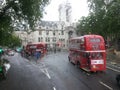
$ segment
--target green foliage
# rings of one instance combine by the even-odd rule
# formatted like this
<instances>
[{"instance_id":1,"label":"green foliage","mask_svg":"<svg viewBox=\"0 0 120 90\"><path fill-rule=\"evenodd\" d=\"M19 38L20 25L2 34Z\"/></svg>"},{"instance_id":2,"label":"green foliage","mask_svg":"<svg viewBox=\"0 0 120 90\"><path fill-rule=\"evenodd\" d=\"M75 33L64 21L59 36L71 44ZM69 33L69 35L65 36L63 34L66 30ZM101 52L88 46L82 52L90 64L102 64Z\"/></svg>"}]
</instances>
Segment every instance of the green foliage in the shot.
<instances>
[{"instance_id":1,"label":"green foliage","mask_svg":"<svg viewBox=\"0 0 120 90\"><path fill-rule=\"evenodd\" d=\"M88 0L88 4L90 12L88 16L86 17L81 18L81 21L80 19L79 24L77 28L77 33L80 34L88 34L90 32L93 34L99 34L103 36L105 37L103 38L108 38L109 36L110 40L115 40L116 38L120 38L120 0L110 0L112 1L108 0Z\"/></svg>"},{"instance_id":2,"label":"green foliage","mask_svg":"<svg viewBox=\"0 0 120 90\"><path fill-rule=\"evenodd\" d=\"M11 24L18 23L22 24L23 21L30 25L30 28L33 28L35 23L39 18L40 21L40 19L43 15L44 8L47 3L48 5L49 0L6 0L6 6L1 9L3 10L0 10L0 19L6 15L8 18L9 16L11 20L9 21L13 21L9 23ZM0 21L1 23L1 19Z\"/></svg>"},{"instance_id":3,"label":"green foliage","mask_svg":"<svg viewBox=\"0 0 120 90\"><path fill-rule=\"evenodd\" d=\"M22 28L26 29L28 28L32 30L34 30L35 25L37 20L40 20L42 18L44 10L44 8L49 2L49 0L6 0L6 5L1 8L0 11L0 45L9 45L10 43L10 41L8 41L12 36L12 39L14 39L12 35L13 31L17 29L17 30L21 30Z\"/></svg>"},{"instance_id":4,"label":"green foliage","mask_svg":"<svg viewBox=\"0 0 120 90\"><path fill-rule=\"evenodd\" d=\"M8 47L12 48L17 46L21 46L21 39L18 38L20 37L17 37L13 35L12 35L9 40L8 45Z\"/></svg>"},{"instance_id":5,"label":"green foliage","mask_svg":"<svg viewBox=\"0 0 120 90\"><path fill-rule=\"evenodd\" d=\"M10 47L21 46L21 39L20 39L12 34L7 35L9 36L4 36L4 38L2 37L3 38L0 44L2 46L6 46Z\"/></svg>"}]
</instances>

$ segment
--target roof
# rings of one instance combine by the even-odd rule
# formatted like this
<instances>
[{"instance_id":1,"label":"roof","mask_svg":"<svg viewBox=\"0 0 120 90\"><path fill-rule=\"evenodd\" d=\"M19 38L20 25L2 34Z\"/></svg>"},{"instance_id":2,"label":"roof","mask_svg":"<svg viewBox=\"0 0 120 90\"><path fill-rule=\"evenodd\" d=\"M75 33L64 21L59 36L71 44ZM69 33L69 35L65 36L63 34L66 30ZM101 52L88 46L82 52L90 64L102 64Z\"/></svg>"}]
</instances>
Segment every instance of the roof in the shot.
<instances>
[{"instance_id":1,"label":"roof","mask_svg":"<svg viewBox=\"0 0 120 90\"><path fill-rule=\"evenodd\" d=\"M80 39L86 37L101 37L103 36L92 34L94 35L86 35L78 37L74 37L70 39Z\"/></svg>"},{"instance_id":2,"label":"roof","mask_svg":"<svg viewBox=\"0 0 120 90\"><path fill-rule=\"evenodd\" d=\"M56 21L41 21L40 23L39 21L39 26L45 27L45 26L49 27L53 27L57 28L58 26L58 21L54 22Z\"/></svg>"}]
</instances>

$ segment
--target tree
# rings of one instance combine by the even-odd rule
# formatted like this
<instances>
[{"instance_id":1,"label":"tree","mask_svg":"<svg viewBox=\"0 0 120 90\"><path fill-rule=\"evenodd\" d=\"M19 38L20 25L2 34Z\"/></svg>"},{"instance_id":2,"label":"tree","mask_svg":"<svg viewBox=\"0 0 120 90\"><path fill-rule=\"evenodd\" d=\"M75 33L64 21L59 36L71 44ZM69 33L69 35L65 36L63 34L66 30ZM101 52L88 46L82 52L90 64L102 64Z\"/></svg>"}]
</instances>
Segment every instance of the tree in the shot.
<instances>
[{"instance_id":1,"label":"tree","mask_svg":"<svg viewBox=\"0 0 120 90\"><path fill-rule=\"evenodd\" d=\"M18 37L14 35L11 35L11 38L9 38L9 42L7 42L8 44L7 43L8 47L12 48L17 46L21 46L21 39Z\"/></svg>"},{"instance_id":2,"label":"tree","mask_svg":"<svg viewBox=\"0 0 120 90\"><path fill-rule=\"evenodd\" d=\"M18 37L12 34L9 34L8 37L7 35L5 39L2 39L1 43L2 42L0 45L3 46L13 47L17 46L21 46L21 39ZM7 39L6 40L6 38L7 38Z\"/></svg>"},{"instance_id":3,"label":"tree","mask_svg":"<svg viewBox=\"0 0 120 90\"><path fill-rule=\"evenodd\" d=\"M111 45L115 47L115 48L120 50L120 45L119 47L120 39L120 0L88 0L88 4L90 13L89 14L88 16L83 18L79 21L79 25L77 27L77 33L80 34L78 33L84 34L88 34L88 32L91 32L93 34L98 34L103 36L107 42L113 44Z\"/></svg>"},{"instance_id":4,"label":"tree","mask_svg":"<svg viewBox=\"0 0 120 90\"><path fill-rule=\"evenodd\" d=\"M8 38L6 37L11 34L12 34L13 30L17 29L18 30L24 29L24 27L27 27L32 30L34 29L36 21L41 19L43 15L44 8L49 2L49 0L6 0L6 5L5 5L1 8L0 9L0 44L4 43L4 40Z\"/></svg>"},{"instance_id":5,"label":"tree","mask_svg":"<svg viewBox=\"0 0 120 90\"><path fill-rule=\"evenodd\" d=\"M86 31L83 33L87 33L90 32L94 34L99 34L103 36L107 39L108 36L111 40L115 41L113 40L116 40L116 38L120 38L120 11L119 13L120 7L120 0L88 0L89 11L90 11L89 15L86 17L83 18L85 19L80 20L78 27L78 31L81 32L82 32L82 30Z\"/></svg>"}]
</instances>

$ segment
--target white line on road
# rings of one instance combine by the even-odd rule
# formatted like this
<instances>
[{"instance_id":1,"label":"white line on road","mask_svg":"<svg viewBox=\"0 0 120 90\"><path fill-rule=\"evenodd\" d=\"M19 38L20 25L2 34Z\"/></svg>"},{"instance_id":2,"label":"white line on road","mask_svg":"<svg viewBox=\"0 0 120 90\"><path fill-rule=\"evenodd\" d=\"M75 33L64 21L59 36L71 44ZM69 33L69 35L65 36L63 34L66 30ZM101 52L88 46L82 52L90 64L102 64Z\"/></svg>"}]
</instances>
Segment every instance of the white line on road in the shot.
<instances>
[{"instance_id":1,"label":"white line on road","mask_svg":"<svg viewBox=\"0 0 120 90\"><path fill-rule=\"evenodd\" d=\"M113 88L112 88L101 81L99 81L99 83L106 87L110 90L113 90Z\"/></svg>"},{"instance_id":2,"label":"white line on road","mask_svg":"<svg viewBox=\"0 0 120 90\"><path fill-rule=\"evenodd\" d=\"M54 88L53 86L53 90L56 90L55 86Z\"/></svg>"},{"instance_id":3,"label":"white line on road","mask_svg":"<svg viewBox=\"0 0 120 90\"><path fill-rule=\"evenodd\" d=\"M49 74L47 69L46 67L45 69L45 64L43 64L44 67L36 66L35 64L31 63L33 66L40 68L43 73L50 79L51 79L50 74Z\"/></svg>"},{"instance_id":4,"label":"white line on road","mask_svg":"<svg viewBox=\"0 0 120 90\"><path fill-rule=\"evenodd\" d=\"M107 66L107 68L112 70L116 72L119 72L120 74L120 71Z\"/></svg>"},{"instance_id":5,"label":"white line on road","mask_svg":"<svg viewBox=\"0 0 120 90\"><path fill-rule=\"evenodd\" d=\"M50 75L47 70L46 67L45 69L41 69L42 72L50 79L51 79Z\"/></svg>"},{"instance_id":6,"label":"white line on road","mask_svg":"<svg viewBox=\"0 0 120 90\"><path fill-rule=\"evenodd\" d=\"M45 67L46 75L47 75L49 79L51 79L50 75Z\"/></svg>"}]
</instances>

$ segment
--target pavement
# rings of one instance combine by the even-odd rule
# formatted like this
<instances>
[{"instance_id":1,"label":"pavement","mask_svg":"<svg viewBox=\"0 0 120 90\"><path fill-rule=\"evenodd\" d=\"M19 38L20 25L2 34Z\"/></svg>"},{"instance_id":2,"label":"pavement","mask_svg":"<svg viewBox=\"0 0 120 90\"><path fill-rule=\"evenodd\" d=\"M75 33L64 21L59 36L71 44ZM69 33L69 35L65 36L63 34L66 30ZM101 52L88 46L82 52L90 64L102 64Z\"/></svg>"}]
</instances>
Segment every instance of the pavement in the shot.
<instances>
[{"instance_id":1,"label":"pavement","mask_svg":"<svg viewBox=\"0 0 120 90\"><path fill-rule=\"evenodd\" d=\"M119 53L120 51L117 51L117 54L110 50L107 50L107 62L113 65L120 67L120 54Z\"/></svg>"}]
</instances>

